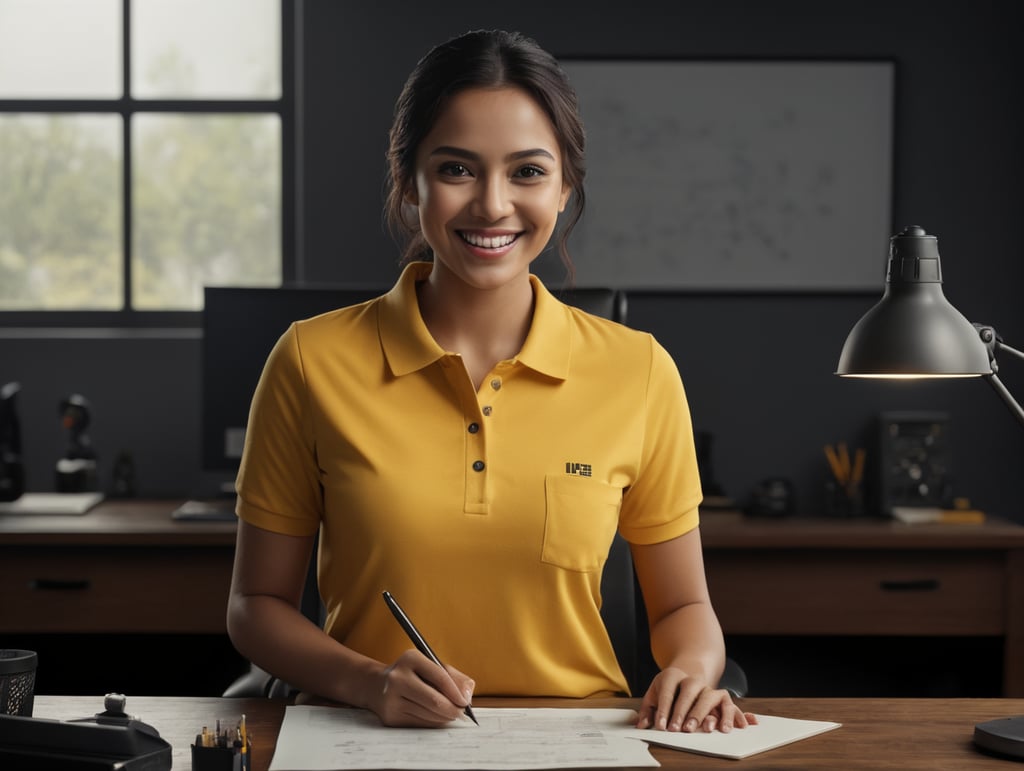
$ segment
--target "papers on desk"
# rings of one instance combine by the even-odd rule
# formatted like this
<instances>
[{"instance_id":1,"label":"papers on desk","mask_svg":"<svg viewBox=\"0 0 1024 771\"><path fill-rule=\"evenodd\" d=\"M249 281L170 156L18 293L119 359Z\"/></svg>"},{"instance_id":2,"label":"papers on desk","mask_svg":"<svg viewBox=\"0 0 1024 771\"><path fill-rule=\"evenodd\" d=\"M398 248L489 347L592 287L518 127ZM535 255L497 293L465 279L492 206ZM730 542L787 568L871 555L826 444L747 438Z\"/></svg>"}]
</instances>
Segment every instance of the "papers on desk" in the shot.
<instances>
[{"instance_id":1,"label":"papers on desk","mask_svg":"<svg viewBox=\"0 0 1024 771\"><path fill-rule=\"evenodd\" d=\"M628 709L574 709L540 708L504 709L474 708L479 727L465 720L440 729L383 728L376 716L367 710L311 706L288 706L269 771L347 771L357 769L399 769L410 770L447 769L518 769L656 767L660 765L648 752L648 742L687 751L730 758L742 758L839 727L839 724L759 715L760 724L725 734L674 734L633 728L637 713Z\"/></svg>"},{"instance_id":2,"label":"papers on desk","mask_svg":"<svg viewBox=\"0 0 1024 771\"><path fill-rule=\"evenodd\" d=\"M104 499L103 493L97 492L86 492L82 493L25 493L13 502L0 502L0 513L19 514L76 515L84 514Z\"/></svg>"},{"instance_id":3,"label":"papers on desk","mask_svg":"<svg viewBox=\"0 0 1024 771\"><path fill-rule=\"evenodd\" d=\"M717 732L709 733L673 733L662 731L633 729L629 735L650 743L696 753L734 759L741 759L838 728L841 724L832 722L804 720L764 715L758 715L758 724L741 729L734 729L728 733Z\"/></svg>"}]
</instances>

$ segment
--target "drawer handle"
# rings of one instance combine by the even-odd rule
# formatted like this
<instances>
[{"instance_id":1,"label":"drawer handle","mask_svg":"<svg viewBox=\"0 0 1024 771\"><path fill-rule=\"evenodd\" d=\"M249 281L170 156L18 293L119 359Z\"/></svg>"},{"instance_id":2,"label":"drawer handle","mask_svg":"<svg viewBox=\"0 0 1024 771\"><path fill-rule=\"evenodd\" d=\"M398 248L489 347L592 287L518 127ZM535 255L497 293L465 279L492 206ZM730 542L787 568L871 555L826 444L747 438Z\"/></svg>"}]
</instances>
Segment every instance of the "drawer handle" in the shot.
<instances>
[{"instance_id":1,"label":"drawer handle","mask_svg":"<svg viewBox=\"0 0 1024 771\"><path fill-rule=\"evenodd\" d=\"M940 587L940 582L936 579L918 579L916 580L881 580L880 585L881 589L885 591L937 591Z\"/></svg>"},{"instance_id":2,"label":"drawer handle","mask_svg":"<svg viewBox=\"0 0 1024 771\"><path fill-rule=\"evenodd\" d=\"M90 589L90 581L87 579L56 579L38 578L30 581L30 586L33 590L52 591L80 591Z\"/></svg>"}]
</instances>

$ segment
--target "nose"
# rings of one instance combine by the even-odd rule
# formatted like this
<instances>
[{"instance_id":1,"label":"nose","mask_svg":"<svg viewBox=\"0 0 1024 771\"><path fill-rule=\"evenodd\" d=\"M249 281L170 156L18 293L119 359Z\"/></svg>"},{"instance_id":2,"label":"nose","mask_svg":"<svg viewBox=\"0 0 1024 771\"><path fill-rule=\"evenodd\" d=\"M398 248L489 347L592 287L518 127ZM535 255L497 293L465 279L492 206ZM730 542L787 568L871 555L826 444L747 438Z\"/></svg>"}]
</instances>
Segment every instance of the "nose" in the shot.
<instances>
[{"instance_id":1,"label":"nose","mask_svg":"<svg viewBox=\"0 0 1024 771\"><path fill-rule=\"evenodd\" d=\"M476 216L490 222L495 222L511 214L514 209L509 180L499 173L485 176L479 181L473 203L472 213Z\"/></svg>"}]
</instances>

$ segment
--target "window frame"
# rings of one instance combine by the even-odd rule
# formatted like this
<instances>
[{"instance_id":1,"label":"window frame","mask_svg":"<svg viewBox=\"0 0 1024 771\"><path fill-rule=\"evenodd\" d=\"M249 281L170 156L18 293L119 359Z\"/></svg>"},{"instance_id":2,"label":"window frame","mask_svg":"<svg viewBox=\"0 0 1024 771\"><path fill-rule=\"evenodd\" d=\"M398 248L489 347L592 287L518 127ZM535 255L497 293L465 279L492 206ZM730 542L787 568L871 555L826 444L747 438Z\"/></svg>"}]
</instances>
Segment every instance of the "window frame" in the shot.
<instances>
[{"instance_id":1,"label":"window frame","mask_svg":"<svg viewBox=\"0 0 1024 771\"><path fill-rule=\"evenodd\" d=\"M0 328L24 327L29 328L49 327L70 328L93 327L120 329L164 327L201 327L202 310L137 310L130 307L132 272L132 118L138 114L172 113L181 114L277 114L281 125L281 283L294 282L296 273L295 252L289 246L295 243L296 213L294 208L297 174L296 165L296 3L302 0L279 0L281 19L281 92L279 99L136 99L130 95L131 69L131 0L122 0L122 97L112 99L23 99L0 99L0 114L100 114L120 116L123 157L121 175L122 245L123 307L119 310L0 310Z\"/></svg>"}]
</instances>

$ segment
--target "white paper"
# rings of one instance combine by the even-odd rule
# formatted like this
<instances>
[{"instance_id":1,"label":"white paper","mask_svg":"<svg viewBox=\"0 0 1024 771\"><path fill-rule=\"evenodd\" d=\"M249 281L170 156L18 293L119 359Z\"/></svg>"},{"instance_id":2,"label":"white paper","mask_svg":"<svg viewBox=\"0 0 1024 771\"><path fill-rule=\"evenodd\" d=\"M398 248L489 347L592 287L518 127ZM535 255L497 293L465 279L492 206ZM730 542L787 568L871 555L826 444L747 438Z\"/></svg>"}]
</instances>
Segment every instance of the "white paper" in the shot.
<instances>
[{"instance_id":1,"label":"white paper","mask_svg":"<svg viewBox=\"0 0 1024 771\"><path fill-rule=\"evenodd\" d=\"M104 496L99 492L86 492L82 493L25 493L13 502L0 502L0 513L27 514L75 515L84 514L94 506L103 500Z\"/></svg>"},{"instance_id":2,"label":"white paper","mask_svg":"<svg viewBox=\"0 0 1024 771\"><path fill-rule=\"evenodd\" d=\"M304 706L287 706L269 771L346 771L350 769L533 769L623 767L656 767L660 764L651 756L645 743L629 739L622 733L635 723L637 713L628 709L555 709L547 708L497 709L473 708L480 725L461 719L444 728L384 728L374 714L362 709Z\"/></svg>"},{"instance_id":3,"label":"white paper","mask_svg":"<svg viewBox=\"0 0 1024 771\"><path fill-rule=\"evenodd\" d=\"M758 724L724 733L717 731L710 733L679 733L642 729L630 729L625 735L650 743L697 753L735 759L740 759L841 727L840 723L796 719L775 716L757 715Z\"/></svg>"},{"instance_id":4,"label":"white paper","mask_svg":"<svg viewBox=\"0 0 1024 771\"><path fill-rule=\"evenodd\" d=\"M464 719L438 729L384 728L372 712L357 709L305 706L288 706L269 771L347 771L351 769L485 769L536 769L596 767L655 767L660 764L647 751L648 743L701 754L740 759L838 728L840 723L758 715L758 724L726 733L679 733L634 729L636 713L631 709L474 708L480 727Z\"/></svg>"}]
</instances>

